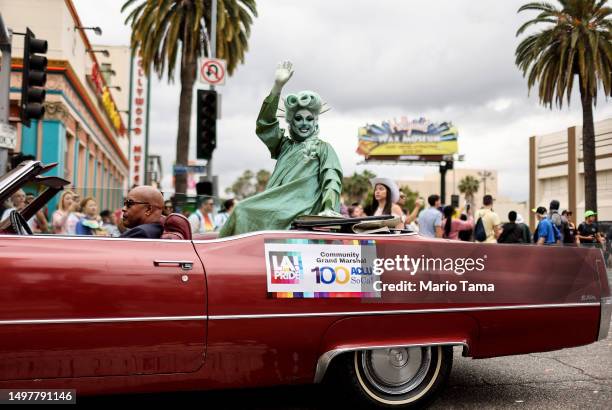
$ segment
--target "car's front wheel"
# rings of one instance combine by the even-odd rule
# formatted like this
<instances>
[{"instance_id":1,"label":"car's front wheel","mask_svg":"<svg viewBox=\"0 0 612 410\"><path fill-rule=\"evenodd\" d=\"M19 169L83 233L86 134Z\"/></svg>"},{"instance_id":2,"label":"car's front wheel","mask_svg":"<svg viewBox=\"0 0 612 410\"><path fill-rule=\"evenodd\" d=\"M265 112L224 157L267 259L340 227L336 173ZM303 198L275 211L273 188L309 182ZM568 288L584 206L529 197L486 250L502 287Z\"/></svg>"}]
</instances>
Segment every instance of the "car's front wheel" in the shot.
<instances>
[{"instance_id":1,"label":"car's front wheel","mask_svg":"<svg viewBox=\"0 0 612 410\"><path fill-rule=\"evenodd\" d=\"M453 355L451 346L414 346L412 347L396 347L356 351L341 357L336 370L342 373L335 381L344 383L351 396L368 407L399 408L423 407L433 400L445 384L450 373Z\"/></svg>"}]
</instances>

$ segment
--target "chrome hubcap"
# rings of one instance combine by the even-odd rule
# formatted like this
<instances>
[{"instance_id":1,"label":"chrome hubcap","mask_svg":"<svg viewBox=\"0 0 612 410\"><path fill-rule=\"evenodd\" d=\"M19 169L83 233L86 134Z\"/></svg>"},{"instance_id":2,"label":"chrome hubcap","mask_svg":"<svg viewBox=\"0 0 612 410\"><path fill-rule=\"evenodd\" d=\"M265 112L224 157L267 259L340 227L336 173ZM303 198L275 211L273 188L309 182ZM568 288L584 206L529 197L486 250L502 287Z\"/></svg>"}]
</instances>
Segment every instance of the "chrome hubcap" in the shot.
<instances>
[{"instance_id":1,"label":"chrome hubcap","mask_svg":"<svg viewBox=\"0 0 612 410\"><path fill-rule=\"evenodd\" d=\"M375 387L379 390L388 394L396 395L406 393L418 387L424 379L431 364L431 347L395 347L391 348L377 349L360 352L361 356L361 363L364 373L365 378Z\"/></svg>"}]
</instances>

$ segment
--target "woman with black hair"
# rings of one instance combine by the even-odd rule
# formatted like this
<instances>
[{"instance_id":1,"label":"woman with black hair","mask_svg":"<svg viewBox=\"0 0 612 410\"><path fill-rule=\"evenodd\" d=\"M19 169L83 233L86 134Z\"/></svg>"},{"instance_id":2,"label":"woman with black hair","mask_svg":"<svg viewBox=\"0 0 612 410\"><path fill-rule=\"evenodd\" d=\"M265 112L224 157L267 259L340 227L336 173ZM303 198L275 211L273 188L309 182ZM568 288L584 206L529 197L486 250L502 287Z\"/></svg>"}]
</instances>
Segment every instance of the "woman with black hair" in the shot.
<instances>
[{"instance_id":1,"label":"woman with black hair","mask_svg":"<svg viewBox=\"0 0 612 410\"><path fill-rule=\"evenodd\" d=\"M392 180L388 178L374 178L369 180L374 188L374 192L371 209L373 216L392 215L401 219L395 228L398 229L403 229L404 225L403 219L403 213L399 205L395 204L399 199L399 189L396 183Z\"/></svg>"},{"instance_id":2,"label":"woman with black hair","mask_svg":"<svg viewBox=\"0 0 612 410\"><path fill-rule=\"evenodd\" d=\"M451 205L448 205L443 208L443 214L444 218L442 221L443 234L443 238L457 240L460 231L468 230L472 230L474 226L473 218L470 212L468 210L467 219L465 221L458 218L454 217L455 213L455 207Z\"/></svg>"}]
</instances>

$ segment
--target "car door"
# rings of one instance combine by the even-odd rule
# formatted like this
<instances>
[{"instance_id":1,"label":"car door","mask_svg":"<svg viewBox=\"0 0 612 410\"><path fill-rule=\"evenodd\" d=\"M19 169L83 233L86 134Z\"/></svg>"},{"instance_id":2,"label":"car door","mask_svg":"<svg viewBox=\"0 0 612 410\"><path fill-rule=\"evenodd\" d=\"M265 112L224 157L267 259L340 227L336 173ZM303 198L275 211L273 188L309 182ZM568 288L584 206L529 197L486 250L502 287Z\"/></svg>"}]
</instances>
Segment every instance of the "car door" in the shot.
<instances>
[{"instance_id":1,"label":"car door","mask_svg":"<svg viewBox=\"0 0 612 410\"><path fill-rule=\"evenodd\" d=\"M194 372L203 365L206 345L206 282L203 268L190 241L182 241L86 237L20 236L0 235L0 369L0 380Z\"/></svg>"}]
</instances>

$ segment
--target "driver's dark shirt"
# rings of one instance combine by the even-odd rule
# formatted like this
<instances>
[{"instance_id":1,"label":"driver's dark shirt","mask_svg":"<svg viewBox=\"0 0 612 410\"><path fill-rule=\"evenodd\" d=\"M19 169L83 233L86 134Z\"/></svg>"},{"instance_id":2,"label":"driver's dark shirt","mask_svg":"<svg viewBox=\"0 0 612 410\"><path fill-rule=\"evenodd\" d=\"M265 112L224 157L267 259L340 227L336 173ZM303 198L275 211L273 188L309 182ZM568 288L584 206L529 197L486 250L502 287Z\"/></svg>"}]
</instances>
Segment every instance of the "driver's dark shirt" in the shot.
<instances>
[{"instance_id":1,"label":"driver's dark shirt","mask_svg":"<svg viewBox=\"0 0 612 410\"><path fill-rule=\"evenodd\" d=\"M163 229L162 225L158 223L153 223L151 224L142 224L128 230L121 234L120 238L141 238L158 239L162 236Z\"/></svg>"}]
</instances>

